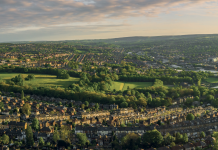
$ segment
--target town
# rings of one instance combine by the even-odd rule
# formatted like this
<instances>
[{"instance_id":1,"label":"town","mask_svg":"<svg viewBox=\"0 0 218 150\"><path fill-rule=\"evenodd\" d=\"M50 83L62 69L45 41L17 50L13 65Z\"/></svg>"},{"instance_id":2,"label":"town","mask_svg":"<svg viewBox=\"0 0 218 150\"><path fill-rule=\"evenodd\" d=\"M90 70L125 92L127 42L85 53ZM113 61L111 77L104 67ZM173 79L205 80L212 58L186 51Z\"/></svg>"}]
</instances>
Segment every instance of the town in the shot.
<instances>
[{"instance_id":1,"label":"town","mask_svg":"<svg viewBox=\"0 0 218 150\"><path fill-rule=\"evenodd\" d=\"M107 149L118 148L121 140L126 136L133 134L143 138L143 135L150 130L159 132L161 137L162 136L167 139L171 135L176 135L180 133L187 136L187 140L185 145L176 145L174 146L169 142L171 149L177 149L200 148L206 147L212 144L215 139L210 137L214 131L218 130L217 126L218 122L217 117L217 109L208 104L189 109L183 109L176 104L181 102L181 99L175 100L174 104L166 110L166 106L143 110L130 108L119 108L119 106L114 104L113 105L84 102L50 97L46 97L34 95L24 95L24 93L13 93L1 92L4 96L0 96L1 102L1 114L0 122L2 123L0 131L2 138L4 144L10 144L7 146L11 148L13 147L20 148L25 147L23 141L27 138L26 131L31 125L32 129L34 148L42 147L47 148L51 148L57 144L64 147L66 143L58 144L58 136L68 140L71 146L70 149L77 149L81 147L87 147L87 149L96 149L103 148ZM83 138L75 136L81 133L86 135L86 142ZM193 97L183 97L182 102L188 98L193 99ZM89 109L94 109L94 111L85 112ZM157 149L165 149L168 147L161 147ZM196 117L196 119L190 118L190 113L192 117ZM192 143L188 143L188 141L192 141ZM16 97L11 97L12 94ZM77 143L82 142L81 145Z\"/></svg>"},{"instance_id":2,"label":"town","mask_svg":"<svg viewBox=\"0 0 218 150\"><path fill-rule=\"evenodd\" d=\"M105 40L105 43L94 41L66 41L34 43L35 42L5 43L0 44L0 142L0 149L57 149L118 150L124 149L133 150L166 150L215 149L218 145L218 121L217 116L218 100L217 56L211 47L203 46L192 46L199 43L207 45L208 42L192 36L184 36L185 38L175 38L175 42L164 46L161 40L154 37L157 43L149 42L142 38L147 45L142 42L135 44L135 38L123 45L122 39ZM179 40L187 43L191 43L189 48L180 53L187 45L182 45L173 51ZM207 55L201 55L203 49L209 49ZM168 41L169 36L162 39ZM210 38L216 42L215 37Z\"/></svg>"},{"instance_id":3,"label":"town","mask_svg":"<svg viewBox=\"0 0 218 150\"><path fill-rule=\"evenodd\" d=\"M218 21L218 0L0 0L0 150L218 150Z\"/></svg>"}]
</instances>

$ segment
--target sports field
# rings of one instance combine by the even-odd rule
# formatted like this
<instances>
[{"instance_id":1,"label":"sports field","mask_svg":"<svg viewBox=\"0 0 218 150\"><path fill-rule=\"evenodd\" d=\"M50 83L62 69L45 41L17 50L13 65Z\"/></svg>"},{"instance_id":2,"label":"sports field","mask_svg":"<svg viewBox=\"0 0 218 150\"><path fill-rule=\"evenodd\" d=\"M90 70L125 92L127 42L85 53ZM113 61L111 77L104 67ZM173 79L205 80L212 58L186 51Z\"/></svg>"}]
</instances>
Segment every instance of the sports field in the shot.
<instances>
[{"instance_id":1,"label":"sports field","mask_svg":"<svg viewBox=\"0 0 218 150\"><path fill-rule=\"evenodd\" d=\"M121 90L121 91L123 90L127 90L128 86L130 86L128 87L132 89L135 88L142 88L150 86L153 86L153 82L116 82L118 81L114 82L113 83L111 87L112 90L115 89L118 91Z\"/></svg>"},{"instance_id":2,"label":"sports field","mask_svg":"<svg viewBox=\"0 0 218 150\"><path fill-rule=\"evenodd\" d=\"M208 77L206 80L207 82L212 83L218 83L218 78L216 77Z\"/></svg>"},{"instance_id":3,"label":"sports field","mask_svg":"<svg viewBox=\"0 0 218 150\"><path fill-rule=\"evenodd\" d=\"M75 78L71 77L68 79L57 79L55 75L51 75L37 74L33 74L35 75L35 79L30 81L25 81L24 79L24 85L26 85L36 87L42 86L45 87L57 87L55 86L59 87L66 88L70 85L76 82L77 81L79 81L79 78ZM0 79L5 80L9 80L14 77L18 75L19 75L19 73L6 73L8 74L3 73L5 74L0 74ZM28 74L21 74L25 78Z\"/></svg>"}]
</instances>

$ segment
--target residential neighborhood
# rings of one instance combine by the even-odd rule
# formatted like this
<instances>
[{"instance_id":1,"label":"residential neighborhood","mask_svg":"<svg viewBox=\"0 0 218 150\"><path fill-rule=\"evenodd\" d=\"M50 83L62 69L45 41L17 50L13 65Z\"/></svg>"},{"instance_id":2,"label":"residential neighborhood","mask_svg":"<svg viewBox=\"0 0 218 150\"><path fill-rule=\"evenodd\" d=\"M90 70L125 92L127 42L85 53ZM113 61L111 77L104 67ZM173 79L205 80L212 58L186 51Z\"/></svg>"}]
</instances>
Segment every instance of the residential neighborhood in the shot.
<instances>
[{"instance_id":1,"label":"residential neighborhood","mask_svg":"<svg viewBox=\"0 0 218 150\"><path fill-rule=\"evenodd\" d=\"M0 96L1 103L3 104L3 110L0 117L0 136L6 134L14 141L21 141L25 140L27 126L32 126L33 120L36 119L39 123L39 127L38 131L33 129L34 143L36 149L39 145L39 139L42 138L45 143L53 143L53 137L55 132L66 128L69 131L68 136L74 148L72 149L78 149L77 144L76 144L78 140L76 136L79 133L85 133L89 141L96 143L87 149L97 149L102 148L107 149L111 149L112 147L113 136L115 136L120 140L128 134L133 133L141 136L150 130L157 130L164 136L169 133L172 135L176 134L177 132L182 134L186 133L189 140L194 142L184 145L180 145L183 149L201 147L205 147L209 144L213 143L214 138L211 137L214 131L218 131L218 120L217 118L218 114L216 110L213 106L199 106L192 109L183 109L180 107L172 105L174 107L167 109L164 107L159 107L152 109L147 109L141 112L137 109L130 108L119 108L118 105L113 105L109 106L104 104L99 104L99 110L87 112L81 108L83 102L76 102L73 100L68 100L31 95L27 96L32 98L29 102L20 99L20 93L14 93L19 96L17 97ZM19 109L22 109L26 104L30 105L31 114L20 113ZM191 113L198 118L191 121L186 120L188 114ZM95 107L96 104L91 103L86 107ZM14 147L14 142L9 145L3 147ZM205 137L201 137L201 132L205 132ZM177 149L178 145L167 149ZM10 95L10 93L1 92L5 95ZM157 124L158 120L162 125ZM61 106L58 102L62 102ZM162 149L161 147L157 149Z\"/></svg>"}]
</instances>

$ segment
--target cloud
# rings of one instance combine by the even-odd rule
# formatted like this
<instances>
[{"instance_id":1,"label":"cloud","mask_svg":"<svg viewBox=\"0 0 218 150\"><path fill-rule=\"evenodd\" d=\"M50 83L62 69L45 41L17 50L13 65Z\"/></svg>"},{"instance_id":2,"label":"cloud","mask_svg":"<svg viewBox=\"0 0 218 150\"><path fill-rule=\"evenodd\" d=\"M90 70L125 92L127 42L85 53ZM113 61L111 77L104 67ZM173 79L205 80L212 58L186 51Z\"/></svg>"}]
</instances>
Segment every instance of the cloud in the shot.
<instances>
[{"instance_id":1,"label":"cloud","mask_svg":"<svg viewBox=\"0 0 218 150\"><path fill-rule=\"evenodd\" d=\"M56 26L45 28L24 28L16 29L16 32L8 33L3 33L5 32L0 30L0 42L20 41L34 41L53 40L67 40L78 39L82 39L85 37L94 39L97 35L106 34L110 33L111 34L118 33L123 30L122 28L126 26L128 27L130 25L126 24L115 24L109 25L91 25L63 26L65 27L60 26ZM113 28L116 26L117 30Z\"/></svg>"},{"instance_id":2,"label":"cloud","mask_svg":"<svg viewBox=\"0 0 218 150\"><path fill-rule=\"evenodd\" d=\"M76 23L93 22L101 21L109 19L124 19L130 17L137 17L141 16L150 17L156 17L160 14L164 13L168 13L185 9L193 7L202 6L205 4L210 7L210 3L218 2L218 0L30 0L0 0L0 29L8 30L14 28L40 27L41 28L46 27L50 27L55 25ZM207 8L204 9L208 10Z\"/></svg>"}]
</instances>

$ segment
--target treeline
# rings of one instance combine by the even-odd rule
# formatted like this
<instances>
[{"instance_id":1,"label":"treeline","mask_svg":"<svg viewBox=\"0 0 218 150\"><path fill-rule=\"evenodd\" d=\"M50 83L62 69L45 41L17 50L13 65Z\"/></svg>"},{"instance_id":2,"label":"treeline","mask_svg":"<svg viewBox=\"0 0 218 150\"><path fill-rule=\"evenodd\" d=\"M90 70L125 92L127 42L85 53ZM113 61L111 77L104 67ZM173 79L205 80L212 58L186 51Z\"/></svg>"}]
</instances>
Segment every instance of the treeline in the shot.
<instances>
[{"instance_id":1,"label":"treeline","mask_svg":"<svg viewBox=\"0 0 218 150\"><path fill-rule=\"evenodd\" d=\"M0 67L0 73L31 73L42 74L57 75L62 74L63 70L65 71L63 72L67 72L67 74L68 74L72 77L80 77L80 73L72 70L68 71L66 71L64 69L50 68L39 68L41 67L37 68L33 67L29 68L23 67L16 67L13 66L9 67Z\"/></svg>"},{"instance_id":2,"label":"treeline","mask_svg":"<svg viewBox=\"0 0 218 150\"><path fill-rule=\"evenodd\" d=\"M127 134L122 138L120 144L119 141L117 139L116 135L113 135L113 137L115 137L113 142L112 143L112 148L118 149L126 149L133 150L143 148L147 149L152 148L157 148L170 145L170 147L176 146L176 144L185 144L189 142L189 139L187 134L185 133L181 134L178 132L174 134L166 133L163 137L159 131L155 129L156 130L150 130L145 133L141 136L138 135L134 133L129 133ZM201 139L205 137L205 133L201 131L200 135ZM122 145L122 148L121 147Z\"/></svg>"},{"instance_id":3,"label":"treeline","mask_svg":"<svg viewBox=\"0 0 218 150\"><path fill-rule=\"evenodd\" d=\"M199 81L199 80L208 78L210 76L214 76L214 74L210 72L205 72L201 71L197 72L193 71L183 71L179 73L178 76L179 77L191 77L195 83L196 82Z\"/></svg>"},{"instance_id":4,"label":"treeline","mask_svg":"<svg viewBox=\"0 0 218 150\"><path fill-rule=\"evenodd\" d=\"M201 97L200 102L211 102L216 108L218 105L218 100L214 98L218 91L215 89L208 89L204 87L192 86L191 88L187 88L183 89L179 87L175 88L168 88L163 86L157 87L153 86L139 89L129 89L121 93L115 95L111 94L105 94L104 92L88 91L81 89L79 91L72 89L55 88L35 87L25 85L25 86L16 85L12 85L1 82L0 85L0 91L19 93L23 90L25 94L32 94L59 98L72 100L85 102L85 101L104 104L117 104L121 107L125 108L126 107L132 107L136 110L138 106L144 107L148 105L150 107L168 106L172 104L172 99L174 98L181 97L189 95L193 95L197 98L193 99L199 101L199 97ZM190 106L192 105L192 101L190 101Z\"/></svg>"},{"instance_id":5,"label":"treeline","mask_svg":"<svg viewBox=\"0 0 218 150\"><path fill-rule=\"evenodd\" d=\"M0 85L0 90L7 92L13 92L15 93L20 92L23 90L25 94L32 94L53 97L78 101L85 101L98 103L105 104L118 104L119 106L124 108L130 106L136 108L138 107L136 106L146 106L148 102L152 101L151 95L148 93L147 97L146 95L138 91L132 90L132 91L131 95L123 95L123 93L117 95L113 95L107 94L101 92L89 91L83 90L77 91L73 89L69 90L68 89L56 88L35 87L25 85L25 86L16 85L12 85L1 82ZM168 100L162 97L160 100L160 104L159 102L158 105L163 105L166 103L163 101L168 101ZM159 91L157 87L152 90ZM155 100L154 98L153 101Z\"/></svg>"},{"instance_id":6,"label":"treeline","mask_svg":"<svg viewBox=\"0 0 218 150\"><path fill-rule=\"evenodd\" d=\"M21 93L22 89L23 90L25 94L32 94L45 96L59 98L71 100L80 101L85 101L98 103L105 104L121 104L122 102L126 102L126 96L125 98L121 95L107 95L103 93L97 92L84 91L76 92L72 90L70 90L59 88L53 88L37 87L27 86L12 85L1 82L0 85L0 90L3 91L8 92Z\"/></svg>"},{"instance_id":7,"label":"treeline","mask_svg":"<svg viewBox=\"0 0 218 150\"><path fill-rule=\"evenodd\" d=\"M159 80L163 81L164 84L171 84L183 82L187 82L191 84L194 83L193 79L190 77L185 77L169 76L154 76L138 75L132 75L126 76L128 75L120 75L122 76L118 76L120 77L120 81L133 82L155 82L155 79L159 79Z\"/></svg>"}]
</instances>

